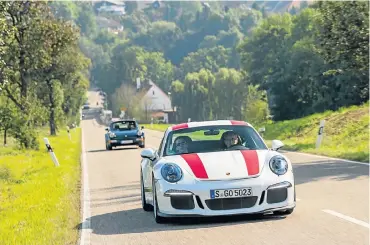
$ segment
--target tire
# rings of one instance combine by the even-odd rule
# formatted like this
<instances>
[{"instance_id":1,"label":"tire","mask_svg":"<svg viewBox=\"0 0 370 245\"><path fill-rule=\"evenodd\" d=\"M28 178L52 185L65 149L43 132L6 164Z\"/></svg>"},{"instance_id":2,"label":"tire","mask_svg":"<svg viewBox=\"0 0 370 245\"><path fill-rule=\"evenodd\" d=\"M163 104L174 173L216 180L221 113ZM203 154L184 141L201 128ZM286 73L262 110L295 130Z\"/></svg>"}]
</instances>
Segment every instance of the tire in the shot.
<instances>
[{"instance_id":1,"label":"tire","mask_svg":"<svg viewBox=\"0 0 370 245\"><path fill-rule=\"evenodd\" d=\"M139 145L140 148L145 148L145 140L144 138L143 144Z\"/></svg>"},{"instance_id":2,"label":"tire","mask_svg":"<svg viewBox=\"0 0 370 245\"><path fill-rule=\"evenodd\" d=\"M143 210L149 212L147 211L151 211L153 210L153 206L149 204L146 203L145 195L144 186L142 174L141 172L141 201Z\"/></svg>"},{"instance_id":3,"label":"tire","mask_svg":"<svg viewBox=\"0 0 370 245\"><path fill-rule=\"evenodd\" d=\"M153 209L154 218L156 222L156 223L161 224L166 223L166 218L159 216L158 215L158 206L157 199L156 190L154 182L154 176L153 179L152 185L153 197L153 207L154 211Z\"/></svg>"}]
</instances>

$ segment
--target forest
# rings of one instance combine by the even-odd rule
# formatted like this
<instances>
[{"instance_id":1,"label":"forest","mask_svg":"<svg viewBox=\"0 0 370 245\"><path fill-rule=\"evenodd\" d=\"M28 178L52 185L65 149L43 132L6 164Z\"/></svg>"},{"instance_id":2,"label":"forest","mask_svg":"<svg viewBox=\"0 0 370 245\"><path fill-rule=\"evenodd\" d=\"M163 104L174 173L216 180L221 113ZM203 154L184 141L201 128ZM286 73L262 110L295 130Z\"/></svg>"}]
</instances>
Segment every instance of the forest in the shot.
<instances>
[{"instance_id":1,"label":"forest","mask_svg":"<svg viewBox=\"0 0 370 245\"><path fill-rule=\"evenodd\" d=\"M137 1L125 2L125 14L114 14L98 10L103 2L80 2L57 1L47 3L32 3L30 7L22 3L1 3L0 14L1 47L0 70L1 93L0 98L1 130L11 133L15 138L30 137L35 126L49 124L52 132L61 125L75 121L89 83L100 88L107 94L106 109L112 110L117 117L122 106L127 107L128 116L144 120L144 113L139 105L141 93L136 88L136 79L140 78L143 90L151 80L170 96L179 121L220 119L231 118L259 123L269 120L278 121L294 119L329 110L336 110L342 106L361 105L369 100L368 82L369 52L369 3L365 1L322 2L310 1L294 2L272 1L226 2L156 2L144 4ZM25 135L24 130L31 130Z\"/></svg>"}]
</instances>

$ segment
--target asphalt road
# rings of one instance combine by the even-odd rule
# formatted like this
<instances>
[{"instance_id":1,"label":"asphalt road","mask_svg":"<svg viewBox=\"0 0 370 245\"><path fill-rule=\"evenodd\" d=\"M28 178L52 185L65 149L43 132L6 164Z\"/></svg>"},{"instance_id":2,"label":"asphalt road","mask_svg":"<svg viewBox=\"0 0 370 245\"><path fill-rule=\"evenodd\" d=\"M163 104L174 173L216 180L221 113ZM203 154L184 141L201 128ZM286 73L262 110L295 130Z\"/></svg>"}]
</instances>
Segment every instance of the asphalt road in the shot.
<instances>
[{"instance_id":1,"label":"asphalt road","mask_svg":"<svg viewBox=\"0 0 370 245\"><path fill-rule=\"evenodd\" d=\"M86 155L85 160L88 191L85 197L87 213L90 218L85 221L84 236L82 244L115 244L124 245L128 244L137 245L145 244L166 245L195 244L200 245L207 244L211 245L278 244L287 245L292 244L333 245L342 244L360 245L369 244L369 165L337 161L326 158L294 153L285 153L293 161L296 180L297 206L293 214L287 217L271 216L264 218L258 218L246 216L227 218L186 219L167 224L155 224L152 212L145 212L141 209L139 177L140 163L140 148L132 147L124 147L110 151L105 151L104 136L104 127L88 116L82 123ZM146 141L147 147L158 147L163 133L154 131L146 130ZM89 92L90 103L94 105L101 99L96 92Z\"/></svg>"}]
</instances>

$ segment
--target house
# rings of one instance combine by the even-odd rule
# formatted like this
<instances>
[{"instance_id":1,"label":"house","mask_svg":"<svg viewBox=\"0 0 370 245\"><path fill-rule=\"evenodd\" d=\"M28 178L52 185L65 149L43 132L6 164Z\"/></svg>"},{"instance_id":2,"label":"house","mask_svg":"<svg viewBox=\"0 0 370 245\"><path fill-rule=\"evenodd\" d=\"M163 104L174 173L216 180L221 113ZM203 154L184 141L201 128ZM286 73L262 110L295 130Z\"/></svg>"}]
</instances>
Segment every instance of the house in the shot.
<instances>
[{"instance_id":1,"label":"house","mask_svg":"<svg viewBox=\"0 0 370 245\"><path fill-rule=\"evenodd\" d=\"M95 8L98 13L108 13L118 15L123 15L126 13L125 10L125 5L123 1L100 1L95 4Z\"/></svg>"},{"instance_id":2,"label":"house","mask_svg":"<svg viewBox=\"0 0 370 245\"><path fill-rule=\"evenodd\" d=\"M109 19L105 17L99 16L96 17L97 23L100 29L105 29L112 33L118 34L118 33L123 31L123 26L118 22L114 20Z\"/></svg>"},{"instance_id":3,"label":"house","mask_svg":"<svg viewBox=\"0 0 370 245\"><path fill-rule=\"evenodd\" d=\"M145 114L145 121L150 122L153 117L153 121L157 121L165 123L168 123L173 120L173 111L172 106L171 99L167 93L166 93L159 87L153 82L149 79L148 85L141 89L143 95L141 98L141 107Z\"/></svg>"}]
</instances>

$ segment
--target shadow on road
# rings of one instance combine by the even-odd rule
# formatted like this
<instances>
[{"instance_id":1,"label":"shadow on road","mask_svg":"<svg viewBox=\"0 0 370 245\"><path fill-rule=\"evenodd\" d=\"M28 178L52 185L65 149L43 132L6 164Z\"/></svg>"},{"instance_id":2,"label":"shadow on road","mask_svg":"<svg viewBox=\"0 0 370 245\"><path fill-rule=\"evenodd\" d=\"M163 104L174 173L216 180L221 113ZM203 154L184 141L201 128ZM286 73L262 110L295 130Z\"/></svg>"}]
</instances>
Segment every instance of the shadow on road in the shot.
<instances>
[{"instance_id":1,"label":"shadow on road","mask_svg":"<svg viewBox=\"0 0 370 245\"><path fill-rule=\"evenodd\" d=\"M344 163L337 161L329 160L324 161L320 161L310 162L302 164L293 164L293 169L295 176L295 181L297 185L315 181L319 181L320 179L327 178L340 181L355 179L361 177L368 176L369 172L369 166L362 165L353 163Z\"/></svg>"},{"instance_id":2,"label":"shadow on road","mask_svg":"<svg viewBox=\"0 0 370 245\"><path fill-rule=\"evenodd\" d=\"M119 148L114 148L110 151L115 151L130 150L135 150L139 148L136 147L124 147ZM99 149L97 150L90 150L86 152L90 153L103 152L111 152L105 149Z\"/></svg>"},{"instance_id":3,"label":"shadow on road","mask_svg":"<svg viewBox=\"0 0 370 245\"><path fill-rule=\"evenodd\" d=\"M112 235L137 233L165 231L178 230L184 230L215 227L235 225L243 223L274 222L287 218L286 217L269 215L265 216L249 215L243 215L223 217L188 218L174 219L170 219L167 224L159 224L155 223L152 212L144 212L141 208L127 210L93 216L90 220L92 232L101 235ZM77 229L82 229L82 224L80 224Z\"/></svg>"}]
</instances>

